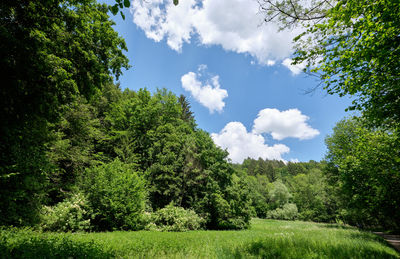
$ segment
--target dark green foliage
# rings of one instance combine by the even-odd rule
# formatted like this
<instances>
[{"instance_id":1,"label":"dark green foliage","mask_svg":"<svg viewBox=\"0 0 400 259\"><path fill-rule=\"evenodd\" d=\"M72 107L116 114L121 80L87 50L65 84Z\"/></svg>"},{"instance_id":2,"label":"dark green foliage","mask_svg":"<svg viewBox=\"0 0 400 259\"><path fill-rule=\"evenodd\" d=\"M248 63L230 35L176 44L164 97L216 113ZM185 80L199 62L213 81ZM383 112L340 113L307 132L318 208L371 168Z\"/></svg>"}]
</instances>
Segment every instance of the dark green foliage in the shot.
<instances>
[{"instance_id":1,"label":"dark green foliage","mask_svg":"<svg viewBox=\"0 0 400 259\"><path fill-rule=\"evenodd\" d=\"M185 96L181 94L178 99L179 104L180 102L182 112L181 113L181 119L187 122L193 126L194 129L195 125L196 127L194 118L193 113L190 109L191 107Z\"/></svg>"},{"instance_id":2,"label":"dark green foliage","mask_svg":"<svg viewBox=\"0 0 400 259\"><path fill-rule=\"evenodd\" d=\"M0 225L6 224L22 225L35 223L40 205L44 199L52 172L61 170L54 168L47 156L51 137L49 125L57 122L65 105L71 103L79 94L89 99L106 84L112 81L112 74L119 77L122 67L128 67L127 59L121 52L126 49L125 43L112 28L113 23L109 19L106 6L98 4L90 0L74 1L52 0L47 1L7 0L0 3L0 72L4 85L0 90L0 117L1 123L0 132ZM56 193L57 199L61 199L60 194Z\"/></svg>"},{"instance_id":3,"label":"dark green foliage","mask_svg":"<svg viewBox=\"0 0 400 259\"><path fill-rule=\"evenodd\" d=\"M260 159L256 160L248 158L248 159L244 160L243 163L243 167L247 172L250 175L266 175L268 178L270 182L276 181L280 176L279 173L282 168L285 168L285 165L283 161L275 160L264 160L260 158Z\"/></svg>"},{"instance_id":4,"label":"dark green foliage","mask_svg":"<svg viewBox=\"0 0 400 259\"><path fill-rule=\"evenodd\" d=\"M52 168L47 157L45 156L46 146L43 144L50 140L45 136L48 134L48 128L44 126L46 123L39 119L36 121L30 121L26 123L27 131L22 130L14 131L5 127L6 123L2 123L0 127L4 127L6 133L4 135L0 134L0 197L0 225L28 225L37 223L39 219L39 211L42 203L45 199L45 187L48 182L45 174Z\"/></svg>"},{"instance_id":5,"label":"dark green foliage","mask_svg":"<svg viewBox=\"0 0 400 259\"><path fill-rule=\"evenodd\" d=\"M237 219L238 226L233 222L224 225L223 228L242 228L248 225L249 219L247 208L233 204L233 200L237 198L234 189L230 189L234 184L232 180L233 170L226 160L227 153L216 147L209 134L194 127L194 121L188 109L188 102L183 98L179 98L164 89L156 92L153 96L146 90L135 92L125 90L120 101L113 104L106 117L111 144L114 148L113 155L119 157L124 163L136 163L145 173L145 177L149 188L149 200L153 210L157 210L163 208L171 202L186 209L192 208L200 215L205 218L209 228L219 228L223 226L216 221L220 220ZM220 213L217 207L213 208L210 204L218 205L221 200L228 203L228 212Z\"/></svg>"},{"instance_id":6,"label":"dark green foliage","mask_svg":"<svg viewBox=\"0 0 400 259\"><path fill-rule=\"evenodd\" d=\"M87 169L83 175L79 185L82 190L87 197L90 206L93 210L94 216L92 222L93 227L97 230L136 230L144 228L143 212L144 213L146 198L145 182L143 178L135 169L132 165L123 163L117 159L111 163Z\"/></svg>"},{"instance_id":7,"label":"dark green foliage","mask_svg":"<svg viewBox=\"0 0 400 259\"><path fill-rule=\"evenodd\" d=\"M78 97L75 101L70 104L65 106L63 111L61 120L53 126L54 130L53 137L48 155L52 162L57 167L49 174L50 186L51 190L49 192L50 204L61 201L72 189L75 185L77 177L88 167L97 164L103 157L95 149L95 143L99 143L104 137L104 133L101 130L101 124L96 111L95 107L87 103L84 98Z\"/></svg>"}]
</instances>

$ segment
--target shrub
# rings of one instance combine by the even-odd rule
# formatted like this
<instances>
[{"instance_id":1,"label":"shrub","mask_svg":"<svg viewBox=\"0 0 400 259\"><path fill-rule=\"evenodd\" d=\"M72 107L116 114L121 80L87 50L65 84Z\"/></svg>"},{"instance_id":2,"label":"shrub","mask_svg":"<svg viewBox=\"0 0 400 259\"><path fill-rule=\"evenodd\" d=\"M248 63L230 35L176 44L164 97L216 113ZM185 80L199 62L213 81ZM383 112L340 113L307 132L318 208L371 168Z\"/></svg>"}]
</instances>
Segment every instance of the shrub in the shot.
<instances>
[{"instance_id":1,"label":"shrub","mask_svg":"<svg viewBox=\"0 0 400 259\"><path fill-rule=\"evenodd\" d=\"M178 232L201 229L204 223L204 219L197 215L194 211L190 209L186 210L180 207L176 207L171 203L165 207L151 214L150 218L150 222L145 229L151 230L164 231L176 231Z\"/></svg>"},{"instance_id":2,"label":"shrub","mask_svg":"<svg viewBox=\"0 0 400 259\"><path fill-rule=\"evenodd\" d=\"M267 212L267 218L276 219L292 220L296 218L298 214L298 210L296 204L290 203L285 203L282 208L278 208L274 210L270 211Z\"/></svg>"},{"instance_id":3,"label":"shrub","mask_svg":"<svg viewBox=\"0 0 400 259\"><path fill-rule=\"evenodd\" d=\"M94 212L94 217L92 222L96 230L138 230L144 227L144 213L146 198L145 181L142 176L135 172L132 165L123 163L117 159L110 163L86 170L81 180L80 186L86 195Z\"/></svg>"},{"instance_id":4,"label":"shrub","mask_svg":"<svg viewBox=\"0 0 400 259\"><path fill-rule=\"evenodd\" d=\"M88 204L86 197L81 193L75 193L70 197L52 207L48 206L44 206L42 210L41 217L41 222L40 226L43 230L50 231L84 231L90 229L90 218L92 215L92 211Z\"/></svg>"}]
</instances>

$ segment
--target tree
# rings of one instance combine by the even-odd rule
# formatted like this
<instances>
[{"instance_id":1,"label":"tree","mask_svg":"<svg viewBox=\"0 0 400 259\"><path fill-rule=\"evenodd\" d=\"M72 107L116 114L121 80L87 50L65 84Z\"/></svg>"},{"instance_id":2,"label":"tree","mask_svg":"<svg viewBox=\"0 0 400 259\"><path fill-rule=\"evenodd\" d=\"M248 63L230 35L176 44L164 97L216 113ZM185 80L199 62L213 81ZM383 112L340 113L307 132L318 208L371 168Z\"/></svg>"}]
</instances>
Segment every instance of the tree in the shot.
<instances>
[{"instance_id":1,"label":"tree","mask_svg":"<svg viewBox=\"0 0 400 259\"><path fill-rule=\"evenodd\" d=\"M306 71L321 79L321 83L329 94L337 94L341 96L350 95L354 97L353 104L347 109L352 110L360 110L372 126L381 126L398 130L400 126L400 79L400 35L400 5L399 1L379 0L358 1L354 0L328 1L321 0L314 1L312 7L301 6L302 1L294 0L275 1L268 0L260 2L267 14L266 21L276 20L280 21L282 26L286 27L303 22L305 26L305 31L293 40L296 42L294 64L303 63L307 65Z\"/></svg>"},{"instance_id":2,"label":"tree","mask_svg":"<svg viewBox=\"0 0 400 259\"><path fill-rule=\"evenodd\" d=\"M110 163L87 169L81 177L79 186L87 197L90 207L93 209L94 217L91 222L95 229L103 231L108 230L136 230L144 228L144 211L147 197L146 184L142 174L136 171L135 167L129 164L125 164L117 159Z\"/></svg>"},{"instance_id":3,"label":"tree","mask_svg":"<svg viewBox=\"0 0 400 259\"><path fill-rule=\"evenodd\" d=\"M0 90L0 121L5 122L0 125L0 201L0 224L28 224L33 222L40 203L45 197L48 173L53 171L47 154L50 137L50 125L58 121L65 105L69 104L79 95L89 100L114 79L112 75L118 78L123 67L128 68L128 61L122 51L127 49L125 43L112 28L113 22L109 20L106 5L100 5L91 0L57 0L39 1L17 0L15 1L2 1L0 8L0 59L1 75L5 85Z\"/></svg>"},{"instance_id":4,"label":"tree","mask_svg":"<svg viewBox=\"0 0 400 259\"><path fill-rule=\"evenodd\" d=\"M336 1L334 0L324 0L312 1L309 3L303 1L295 0L258 0L261 9L265 14L265 22L275 21L279 23L282 29L298 25L299 23L314 22L318 22L322 20L327 17L327 12L335 5Z\"/></svg>"},{"instance_id":5,"label":"tree","mask_svg":"<svg viewBox=\"0 0 400 259\"><path fill-rule=\"evenodd\" d=\"M335 211L334 202L332 202L331 198L328 194L327 190L328 188L326 179L322 173L322 171L314 168L305 174L298 174L289 180L289 184L293 198L294 203L296 204L299 210L299 218L303 220L309 220L321 222L326 222L333 221L336 215Z\"/></svg>"},{"instance_id":6,"label":"tree","mask_svg":"<svg viewBox=\"0 0 400 259\"><path fill-rule=\"evenodd\" d=\"M248 226L250 212L246 198L246 191L241 190L243 185L233 180L233 170L231 166L226 160L228 154L216 146L208 133L196 128L187 103L184 98L178 98L173 94L165 89L159 90L153 94L144 89L135 92L126 89L120 100L111 105L105 119L110 137L106 141L110 142L109 146L113 147L111 152L113 157L117 157L125 163L137 165L143 173L148 185L149 197L149 204L153 210L160 210L172 202L185 209L192 209L206 220L206 227L211 228L243 228Z\"/></svg>"},{"instance_id":7,"label":"tree","mask_svg":"<svg viewBox=\"0 0 400 259\"><path fill-rule=\"evenodd\" d=\"M345 220L353 224L357 224L365 226L381 226L392 229L399 229L400 213L398 209L400 205L400 200L398 194L400 191L400 162L399 135L379 129L371 129L365 128L360 120L352 119L347 119L339 122L335 127L332 135L326 138L326 142L328 149L327 159L336 170L330 169L331 173L328 177L333 178L333 182L338 185L342 198L341 206L343 210L341 213Z\"/></svg>"}]
</instances>

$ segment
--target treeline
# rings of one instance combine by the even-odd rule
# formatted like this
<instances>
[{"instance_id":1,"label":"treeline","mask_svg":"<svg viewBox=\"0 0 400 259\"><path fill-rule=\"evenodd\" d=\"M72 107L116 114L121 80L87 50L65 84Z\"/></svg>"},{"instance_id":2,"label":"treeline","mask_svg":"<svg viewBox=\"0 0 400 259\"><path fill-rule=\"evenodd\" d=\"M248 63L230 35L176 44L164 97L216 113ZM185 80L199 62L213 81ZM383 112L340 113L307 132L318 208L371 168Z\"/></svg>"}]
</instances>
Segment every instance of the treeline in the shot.
<instances>
[{"instance_id":1,"label":"treeline","mask_svg":"<svg viewBox=\"0 0 400 259\"><path fill-rule=\"evenodd\" d=\"M283 161L258 159L258 160L248 158L241 164L235 165L236 170L249 187L254 216L262 218L267 218L293 220L294 219L319 222L335 222L339 220L338 215L338 203L336 195L333 191L333 186L330 185L326 173L327 163L313 161L296 163L292 162L284 163Z\"/></svg>"},{"instance_id":2,"label":"treeline","mask_svg":"<svg viewBox=\"0 0 400 259\"><path fill-rule=\"evenodd\" d=\"M254 209L253 215L263 218L288 219L296 219L320 222L335 222L349 224L364 228L382 228L387 230L398 231L400 227L400 164L399 156L400 152L399 134L395 131L367 127L363 117L353 117L341 121L334 127L332 135L326 137L326 143L328 150L325 160L320 162L313 161L296 163L278 161L246 159L242 164L234 165L237 173L247 184L250 191L251 204Z\"/></svg>"},{"instance_id":3,"label":"treeline","mask_svg":"<svg viewBox=\"0 0 400 259\"><path fill-rule=\"evenodd\" d=\"M121 74L123 68L129 68L128 61L123 52L127 50L125 42L113 29L114 24L107 14L111 7L92 0L55 0L39 1L17 0L2 2L0 10L0 61L2 78L6 85L0 89L0 219L0 225L35 225L47 230L100 230L157 228L162 229L166 225L177 229L203 227L221 229L240 229L248 226L250 215L244 188L235 178L232 166L226 161L227 153L216 147L208 134L196 127L189 105L184 97L179 98L164 89L152 94L146 90L132 91L128 90L122 91L113 83Z\"/></svg>"},{"instance_id":4,"label":"treeline","mask_svg":"<svg viewBox=\"0 0 400 259\"><path fill-rule=\"evenodd\" d=\"M123 92L115 85L109 84L89 102L81 96L64 107L60 121L51 126L47 154L49 171L45 172L45 178L40 183L43 196L40 202L44 207L37 211L37 223L47 230L113 230L117 229L136 230L145 228L152 220L146 215L170 205L194 211L198 217L194 220L203 222L197 227L205 227L211 229L240 229L248 227L250 216L246 185L234 179L234 171L231 165L226 161L227 153L214 144L209 134L197 128L188 103L183 95L178 97L164 89L152 94L146 90L132 91L127 89ZM32 211L26 212L31 215L24 215L21 209L3 211L2 224L18 224L17 218L33 217ZM3 185L3 190L10 189L11 185ZM177 209L169 213L176 213Z\"/></svg>"}]
</instances>

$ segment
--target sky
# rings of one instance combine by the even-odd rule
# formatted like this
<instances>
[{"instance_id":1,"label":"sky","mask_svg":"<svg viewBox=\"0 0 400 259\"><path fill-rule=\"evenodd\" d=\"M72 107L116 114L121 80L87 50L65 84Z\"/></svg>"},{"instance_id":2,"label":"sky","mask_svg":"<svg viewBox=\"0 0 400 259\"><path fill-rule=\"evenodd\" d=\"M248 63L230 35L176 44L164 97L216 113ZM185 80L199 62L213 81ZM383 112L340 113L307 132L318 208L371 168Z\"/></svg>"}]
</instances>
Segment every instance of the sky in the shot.
<instances>
[{"instance_id":1,"label":"sky","mask_svg":"<svg viewBox=\"0 0 400 259\"><path fill-rule=\"evenodd\" d=\"M119 15L109 15L116 23L114 29L125 39L128 49L126 53L132 67L119 78L122 89L128 88L134 91L144 87L153 93L158 88L166 88L177 95L184 94L190 102L198 127L208 132L216 144L229 152L229 157L233 163L241 163L246 157L292 161L319 161L324 158L326 151L324 140L338 121L349 115L344 110L352 101L348 98L329 95L321 88L307 94L308 90L316 87L319 82L301 72L302 67L290 65L293 52L292 38L301 32L301 27L293 30L277 31L277 25L271 23L265 24L256 0L181 0L178 6L174 6L171 0L133 0L130 8L123 9L125 20ZM103 0L112 5L115 0Z\"/></svg>"}]
</instances>

